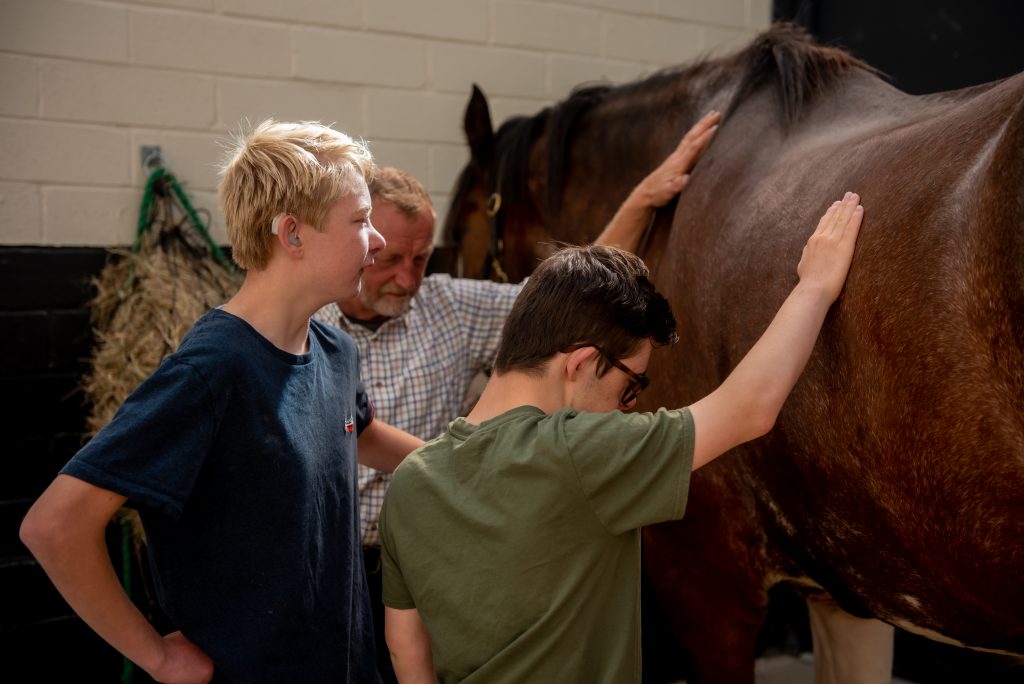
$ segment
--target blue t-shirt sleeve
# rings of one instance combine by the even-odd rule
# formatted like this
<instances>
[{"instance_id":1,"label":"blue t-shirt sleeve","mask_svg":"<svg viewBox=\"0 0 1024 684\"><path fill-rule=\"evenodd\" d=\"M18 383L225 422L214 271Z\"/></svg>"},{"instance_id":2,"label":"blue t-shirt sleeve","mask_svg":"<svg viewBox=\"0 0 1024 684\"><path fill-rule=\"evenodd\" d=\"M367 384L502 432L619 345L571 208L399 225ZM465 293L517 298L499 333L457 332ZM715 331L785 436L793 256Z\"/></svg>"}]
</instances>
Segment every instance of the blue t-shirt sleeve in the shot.
<instances>
[{"instance_id":1,"label":"blue t-shirt sleeve","mask_svg":"<svg viewBox=\"0 0 1024 684\"><path fill-rule=\"evenodd\" d=\"M109 423L65 465L61 472L127 497L127 506L156 510L174 519L179 517L191 493L212 444L216 421L211 392L203 378L191 365L177 361L171 356L129 396Z\"/></svg>"},{"instance_id":2,"label":"blue t-shirt sleeve","mask_svg":"<svg viewBox=\"0 0 1024 684\"><path fill-rule=\"evenodd\" d=\"M375 416L375 410L371 400L364 387L361 381L356 388L356 426L357 434L361 434L362 431L371 424Z\"/></svg>"}]
</instances>

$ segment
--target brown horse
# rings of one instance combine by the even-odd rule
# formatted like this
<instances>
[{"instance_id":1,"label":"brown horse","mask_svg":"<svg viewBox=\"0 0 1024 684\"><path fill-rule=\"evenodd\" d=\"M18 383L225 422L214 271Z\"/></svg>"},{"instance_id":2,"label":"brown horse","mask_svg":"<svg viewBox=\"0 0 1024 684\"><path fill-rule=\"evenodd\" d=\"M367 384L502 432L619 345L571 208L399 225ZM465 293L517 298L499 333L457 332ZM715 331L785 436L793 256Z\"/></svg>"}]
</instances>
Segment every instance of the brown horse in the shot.
<instances>
[{"instance_id":1,"label":"brown horse","mask_svg":"<svg viewBox=\"0 0 1024 684\"><path fill-rule=\"evenodd\" d=\"M828 203L850 188L860 193L867 213L845 292L828 316L813 357L771 433L695 473L685 519L645 530L645 557L660 603L671 612L674 634L693 668L692 681L752 682L754 643L772 585L786 580L801 587L811 609L818 681L889 681L893 625L942 641L1018 657L1024 653L1024 75L975 88L925 97L906 96L843 51L816 46L796 28L774 27L738 55L668 71L622 87L590 87L536 116L510 120L494 135L483 95L475 90L465 117L472 158L457 184L445 230L461 243L462 273L492 273L495 261L515 280L527 274L555 240L581 242L593 238L631 188L668 153L698 116L712 107L726 112L724 123L697 167L676 211L663 212L642 252L680 321L681 344L655 354L648 373L654 380L641 408L684 405L714 390L758 338L793 285L801 247ZM498 191L502 204L491 221L484 213L489 194Z\"/></svg>"}]
</instances>

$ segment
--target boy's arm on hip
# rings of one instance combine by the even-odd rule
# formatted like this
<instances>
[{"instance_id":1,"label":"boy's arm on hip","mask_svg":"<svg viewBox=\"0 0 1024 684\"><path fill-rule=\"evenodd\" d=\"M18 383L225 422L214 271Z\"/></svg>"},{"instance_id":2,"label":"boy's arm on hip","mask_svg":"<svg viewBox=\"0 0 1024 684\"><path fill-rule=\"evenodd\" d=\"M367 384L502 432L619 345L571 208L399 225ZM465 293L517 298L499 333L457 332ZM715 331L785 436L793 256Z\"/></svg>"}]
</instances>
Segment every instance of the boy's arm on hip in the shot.
<instances>
[{"instance_id":1,"label":"boy's arm on hip","mask_svg":"<svg viewBox=\"0 0 1024 684\"><path fill-rule=\"evenodd\" d=\"M159 673L168 660L165 641L132 603L121 587L107 551L105 533L107 524L126 500L124 496L61 473L31 508L21 526L21 539L37 559L63 597L86 623L116 649L151 674ZM187 678L161 678L160 681L203 681L212 675L212 661L192 645L193 655L188 666L176 665L175 672L188 672ZM186 641L182 635L177 641Z\"/></svg>"}]
</instances>

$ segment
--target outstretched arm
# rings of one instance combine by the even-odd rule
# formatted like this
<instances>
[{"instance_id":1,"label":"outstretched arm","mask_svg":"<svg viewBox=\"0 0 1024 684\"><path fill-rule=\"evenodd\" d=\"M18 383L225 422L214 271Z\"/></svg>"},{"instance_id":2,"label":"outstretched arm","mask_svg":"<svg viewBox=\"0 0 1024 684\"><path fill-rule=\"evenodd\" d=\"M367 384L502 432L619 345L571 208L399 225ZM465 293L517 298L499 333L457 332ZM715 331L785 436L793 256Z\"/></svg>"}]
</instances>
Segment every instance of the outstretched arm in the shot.
<instances>
[{"instance_id":1,"label":"outstretched arm","mask_svg":"<svg viewBox=\"0 0 1024 684\"><path fill-rule=\"evenodd\" d=\"M396 609L385 605L385 636L396 675L400 684L437 684L432 655L430 638L415 608L409 609Z\"/></svg>"},{"instance_id":2,"label":"outstretched arm","mask_svg":"<svg viewBox=\"0 0 1024 684\"><path fill-rule=\"evenodd\" d=\"M781 408L807 363L828 310L842 289L850 266L863 214L858 195L848 192L841 202L836 202L828 209L805 246L798 268L799 282L788 297L763 335L718 389L690 407L696 427L696 439L693 468L702 466L734 446L766 434L772 428Z\"/></svg>"},{"instance_id":3,"label":"outstretched arm","mask_svg":"<svg viewBox=\"0 0 1024 684\"><path fill-rule=\"evenodd\" d=\"M411 451L423 445L424 441L414 436L375 418L359 435L358 444L358 459L360 464L385 472L392 472Z\"/></svg>"},{"instance_id":4,"label":"outstretched arm","mask_svg":"<svg viewBox=\"0 0 1024 684\"><path fill-rule=\"evenodd\" d=\"M690 177L689 173L716 131L721 118L720 112L712 111L699 120L684 136L675 150L654 170L635 187L606 227L596 240L595 244L617 247L634 253L639 246L643 233L656 209L666 204L682 191Z\"/></svg>"},{"instance_id":5,"label":"outstretched arm","mask_svg":"<svg viewBox=\"0 0 1024 684\"><path fill-rule=\"evenodd\" d=\"M20 536L67 602L88 625L123 655L137 664L158 682L205 683L213 676L213 664L210 658L180 632L161 637L129 599L119 584L106 548L104 532L108 522L125 501L125 497L66 475L59 475L31 508L21 527Z\"/></svg>"}]
</instances>

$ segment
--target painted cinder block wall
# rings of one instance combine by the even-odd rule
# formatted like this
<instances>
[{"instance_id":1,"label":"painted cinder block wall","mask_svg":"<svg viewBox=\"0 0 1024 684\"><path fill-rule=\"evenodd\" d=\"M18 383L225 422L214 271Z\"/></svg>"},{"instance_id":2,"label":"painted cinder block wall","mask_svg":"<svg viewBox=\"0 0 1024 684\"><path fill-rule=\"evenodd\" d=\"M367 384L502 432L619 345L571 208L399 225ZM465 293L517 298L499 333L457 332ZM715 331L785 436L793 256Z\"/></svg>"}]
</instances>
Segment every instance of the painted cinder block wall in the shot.
<instances>
[{"instance_id":1,"label":"painted cinder block wall","mask_svg":"<svg viewBox=\"0 0 1024 684\"><path fill-rule=\"evenodd\" d=\"M322 120L369 141L380 163L404 167L427 184L442 217L454 177L467 158L460 123L472 82L479 83L491 99L495 123L512 114L529 114L563 97L578 83L602 78L619 83L704 54L736 48L770 23L770 0L189 0L0 0L0 245L105 246L131 242L143 178L138 147L160 144L172 171L187 185L197 204L214 212L213 235L226 241L215 198L218 140L247 120L255 122L267 117Z\"/></svg>"}]
</instances>

